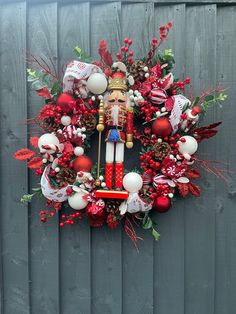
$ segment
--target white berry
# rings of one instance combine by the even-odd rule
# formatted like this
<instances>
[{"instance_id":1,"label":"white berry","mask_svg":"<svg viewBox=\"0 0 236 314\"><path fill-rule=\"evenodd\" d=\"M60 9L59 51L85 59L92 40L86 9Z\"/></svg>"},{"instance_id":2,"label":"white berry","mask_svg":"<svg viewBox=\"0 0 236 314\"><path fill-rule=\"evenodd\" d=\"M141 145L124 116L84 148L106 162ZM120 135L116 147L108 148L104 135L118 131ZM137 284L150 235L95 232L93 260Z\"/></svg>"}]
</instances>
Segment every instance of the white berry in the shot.
<instances>
[{"instance_id":1,"label":"white berry","mask_svg":"<svg viewBox=\"0 0 236 314\"><path fill-rule=\"evenodd\" d=\"M74 148L74 154L77 156L83 155L84 153L84 149L82 147L78 146Z\"/></svg>"},{"instance_id":2,"label":"white berry","mask_svg":"<svg viewBox=\"0 0 236 314\"><path fill-rule=\"evenodd\" d=\"M55 169L55 172L59 172L60 170L59 166L58 168L57 166Z\"/></svg>"},{"instance_id":3,"label":"white berry","mask_svg":"<svg viewBox=\"0 0 236 314\"><path fill-rule=\"evenodd\" d=\"M67 126L71 124L71 120L70 116L62 116L61 119L61 124L65 126Z\"/></svg>"},{"instance_id":4,"label":"white berry","mask_svg":"<svg viewBox=\"0 0 236 314\"><path fill-rule=\"evenodd\" d=\"M166 110L165 106L164 108L163 106L161 109L161 112L165 112Z\"/></svg>"}]
</instances>

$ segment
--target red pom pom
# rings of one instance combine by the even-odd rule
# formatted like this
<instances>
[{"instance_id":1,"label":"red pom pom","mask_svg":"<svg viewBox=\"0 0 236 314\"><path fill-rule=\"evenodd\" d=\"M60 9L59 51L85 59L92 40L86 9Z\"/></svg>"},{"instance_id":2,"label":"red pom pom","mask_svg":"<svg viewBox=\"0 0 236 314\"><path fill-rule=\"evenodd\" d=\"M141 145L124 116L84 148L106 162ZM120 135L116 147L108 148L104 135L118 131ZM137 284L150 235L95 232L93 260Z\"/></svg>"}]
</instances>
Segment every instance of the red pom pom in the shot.
<instances>
[{"instance_id":1,"label":"red pom pom","mask_svg":"<svg viewBox=\"0 0 236 314\"><path fill-rule=\"evenodd\" d=\"M83 156L78 156L74 161L73 165L73 169L77 172L81 171L85 172L89 172L91 169L93 165L92 160L87 156L81 155Z\"/></svg>"},{"instance_id":2,"label":"red pom pom","mask_svg":"<svg viewBox=\"0 0 236 314\"><path fill-rule=\"evenodd\" d=\"M58 98L57 101L57 105L61 108L63 112L67 113L71 112L74 108L75 104L75 102L73 98L70 94L66 93L62 93Z\"/></svg>"},{"instance_id":3,"label":"red pom pom","mask_svg":"<svg viewBox=\"0 0 236 314\"><path fill-rule=\"evenodd\" d=\"M169 198L165 196L160 196L156 198L153 205L153 208L159 212L164 212L168 211L171 205L171 201L170 198Z\"/></svg>"},{"instance_id":4,"label":"red pom pom","mask_svg":"<svg viewBox=\"0 0 236 314\"><path fill-rule=\"evenodd\" d=\"M168 118L164 117L162 117L155 120L152 125L152 132L157 136L162 137L162 138L167 136L171 134L172 130L172 128Z\"/></svg>"}]
</instances>

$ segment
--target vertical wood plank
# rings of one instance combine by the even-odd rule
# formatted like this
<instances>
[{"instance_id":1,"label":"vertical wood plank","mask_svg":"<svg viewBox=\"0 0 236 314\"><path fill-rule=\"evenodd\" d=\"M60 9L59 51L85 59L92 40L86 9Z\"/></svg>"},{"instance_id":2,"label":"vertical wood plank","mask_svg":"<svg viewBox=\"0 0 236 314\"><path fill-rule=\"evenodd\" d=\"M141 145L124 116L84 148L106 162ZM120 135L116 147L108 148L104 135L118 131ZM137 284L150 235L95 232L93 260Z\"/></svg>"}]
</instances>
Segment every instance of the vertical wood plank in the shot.
<instances>
[{"instance_id":1,"label":"vertical wood plank","mask_svg":"<svg viewBox=\"0 0 236 314\"><path fill-rule=\"evenodd\" d=\"M122 269L121 258L122 254L121 239L121 229L119 228L116 230L112 231L105 227L102 229L92 228L92 298L92 313L122 313ZM99 46L99 41L103 39L107 40L109 50L115 54L119 48L121 31L120 26L120 19L121 5L118 1L113 3L99 4L95 4L91 6L91 17L90 21L91 29L91 54L94 58L98 56L97 50ZM105 151L105 145L103 144L102 150ZM104 157L102 157L102 162L104 162Z\"/></svg>"},{"instance_id":2,"label":"vertical wood plank","mask_svg":"<svg viewBox=\"0 0 236 314\"><path fill-rule=\"evenodd\" d=\"M3 312L3 300L4 296L3 279L3 269L2 252L2 228L0 228L0 314L4 313ZM0 219L2 220L1 210L0 213Z\"/></svg>"},{"instance_id":3,"label":"vertical wood plank","mask_svg":"<svg viewBox=\"0 0 236 314\"><path fill-rule=\"evenodd\" d=\"M184 213L187 209L181 200L174 203L170 211L164 214L159 214L155 215L155 220L158 225L158 229L161 235L160 241L154 245L154 256L155 260L154 267L154 305L155 313L162 314L168 313L175 314L184 313ZM155 30L158 35L160 25L165 24L169 21L173 21L173 28L170 32L167 39L160 48L161 52L165 49L172 49L176 60L176 66L174 69L175 77L179 77L180 79L184 79L185 51L185 4L176 5L160 6L155 7Z\"/></svg>"},{"instance_id":4,"label":"vertical wood plank","mask_svg":"<svg viewBox=\"0 0 236 314\"><path fill-rule=\"evenodd\" d=\"M40 222L39 213L45 206L45 199L35 199L32 202L30 208L30 246L31 268L31 295L32 313L60 313L59 302L59 244L58 217L55 216L44 225ZM44 57L49 62L50 57L57 67L57 3L51 3L49 4L36 4L28 7L27 49L32 55ZM29 118L36 116L44 102L35 92L30 89L30 85L28 85ZM37 187L38 180L32 172L30 179L31 187ZM30 133L38 136L43 133L41 129L30 128Z\"/></svg>"},{"instance_id":5,"label":"vertical wood plank","mask_svg":"<svg viewBox=\"0 0 236 314\"><path fill-rule=\"evenodd\" d=\"M153 22L154 12L154 3L136 3L132 4L130 3L128 4L122 4L122 18L121 22L122 34L122 38L128 37L133 39L133 43L130 49L135 53L134 58L141 57L147 55L149 48L150 41L154 33L154 26Z\"/></svg>"},{"instance_id":6,"label":"vertical wood plank","mask_svg":"<svg viewBox=\"0 0 236 314\"><path fill-rule=\"evenodd\" d=\"M210 175L203 170L201 185L202 195L199 200L189 198L186 203L185 220L185 312L189 313L203 313L214 314L214 291L215 259L215 209L216 207L214 194L215 192L215 177ZM186 71L191 78L194 89L194 94L198 94L202 90L215 86L216 73L215 69L216 63L216 5L202 5L200 6L188 6L186 12ZM215 148L214 140L209 140L201 144L198 151L199 158L203 159L214 158ZM215 120L214 113L214 109L209 109L207 117L202 123L206 124Z\"/></svg>"},{"instance_id":7,"label":"vertical wood plank","mask_svg":"<svg viewBox=\"0 0 236 314\"><path fill-rule=\"evenodd\" d=\"M91 313L91 262L90 229L88 225L85 221L81 221L78 225L62 228L60 234L60 260L61 298L61 309L62 313L71 314L78 313ZM59 10L59 20L58 18L59 31L58 35L59 41L58 45L59 51L59 61L60 65L65 64L69 61L75 59L76 55L73 51L74 47L78 45L80 47L88 53L90 49L90 41L89 24L90 8L89 3L76 4L62 5Z\"/></svg>"},{"instance_id":8,"label":"vertical wood plank","mask_svg":"<svg viewBox=\"0 0 236 314\"><path fill-rule=\"evenodd\" d=\"M153 239L151 234L145 230L138 228L137 231L138 236L142 237L144 241L139 241L139 246L140 254L135 248L131 240L123 232L123 257L122 261L123 265L123 314L134 313L145 313L149 314L153 313ZM122 20L121 24L122 34L122 38L127 37L133 39L133 44L130 49L135 53L134 58L136 58L147 55L150 41L154 33L154 25L153 21L154 13L154 7L153 3L135 3L131 4L122 4ZM134 168L134 155L138 153L137 144L136 142L131 154L127 154L129 159L129 169Z\"/></svg>"},{"instance_id":9,"label":"vertical wood plank","mask_svg":"<svg viewBox=\"0 0 236 314\"><path fill-rule=\"evenodd\" d=\"M26 5L24 1L16 4L5 4L0 7L0 67L1 65L0 80L1 118L1 209L1 227L2 245L3 287L4 291L3 310L4 313L29 313L29 271L28 248L28 207L20 204L21 195L27 193L28 185L27 170L24 164L15 161L12 157L15 150L27 146L27 127L21 124L27 117L26 86L25 65L24 61L26 46Z\"/></svg>"},{"instance_id":10,"label":"vertical wood plank","mask_svg":"<svg viewBox=\"0 0 236 314\"><path fill-rule=\"evenodd\" d=\"M218 7L217 22L217 80L224 88L228 88L226 92L229 97L223 108L217 111L217 121L224 121L217 136L216 157L213 159L226 162L229 171L228 178L228 182L217 181L216 196L216 266L215 273L216 279L215 292L215 314L221 314L234 313L236 306L235 292L236 288L236 236L235 232L236 220L236 181L235 177L236 169L235 165L236 155L236 151L232 141L233 137L236 133L236 113L235 100L236 96L235 83L235 73L236 69L235 60L236 43L235 38L236 26L235 22L236 14L236 6Z\"/></svg>"}]
</instances>

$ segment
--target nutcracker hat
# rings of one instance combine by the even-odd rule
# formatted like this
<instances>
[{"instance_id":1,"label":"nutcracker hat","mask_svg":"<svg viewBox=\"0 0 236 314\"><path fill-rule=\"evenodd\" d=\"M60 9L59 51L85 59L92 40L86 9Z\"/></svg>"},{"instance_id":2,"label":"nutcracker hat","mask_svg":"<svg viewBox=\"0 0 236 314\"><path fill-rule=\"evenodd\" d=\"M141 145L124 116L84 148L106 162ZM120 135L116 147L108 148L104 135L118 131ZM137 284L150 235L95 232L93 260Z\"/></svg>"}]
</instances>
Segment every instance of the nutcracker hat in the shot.
<instances>
[{"instance_id":1,"label":"nutcracker hat","mask_svg":"<svg viewBox=\"0 0 236 314\"><path fill-rule=\"evenodd\" d=\"M119 72L114 72L110 78L109 77L108 84L108 91L113 90L120 90L127 91L126 77L123 73Z\"/></svg>"}]
</instances>

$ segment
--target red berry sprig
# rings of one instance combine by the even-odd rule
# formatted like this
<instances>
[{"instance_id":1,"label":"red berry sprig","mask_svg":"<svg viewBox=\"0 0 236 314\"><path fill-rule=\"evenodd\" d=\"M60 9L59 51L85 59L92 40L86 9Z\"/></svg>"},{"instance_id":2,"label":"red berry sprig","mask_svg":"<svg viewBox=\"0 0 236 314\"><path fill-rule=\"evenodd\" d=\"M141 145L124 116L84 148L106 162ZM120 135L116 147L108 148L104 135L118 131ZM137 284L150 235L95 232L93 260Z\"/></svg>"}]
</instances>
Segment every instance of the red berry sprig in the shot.
<instances>
[{"instance_id":1,"label":"red berry sprig","mask_svg":"<svg viewBox=\"0 0 236 314\"><path fill-rule=\"evenodd\" d=\"M61 217L61 221L59 225L60 227L64 227L66 225L74 225L78 220L82 220L83 218L80 212L75 212L77 213L68 214L70 215L62 214Z\"/></svg>"},{"instance_id":2,"label":"red berry sprig","mask_svg":"<svg viewBox=\"0 0 236 314\"><path fill-rule=\"evenodd\" d=\"M118 61L124 61L129 60L128 61L130 65L131 64L134 62L132 58L134 54L132 51L129 51L130 47L132 44L132 40L128 38L124 38L123 43L124 41L124 47L123 45L120 49L121 52L118 52L116 55ZM127 53L128 55L128 59L127 58Z\"/></svg>"}]
</instances>

